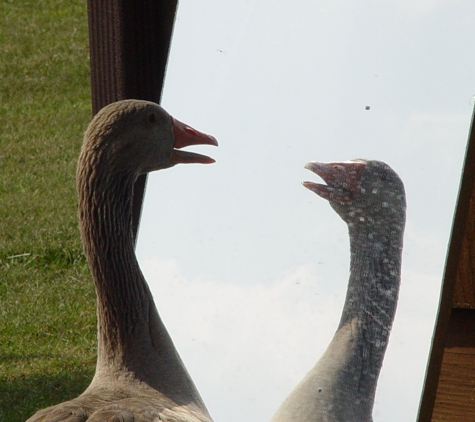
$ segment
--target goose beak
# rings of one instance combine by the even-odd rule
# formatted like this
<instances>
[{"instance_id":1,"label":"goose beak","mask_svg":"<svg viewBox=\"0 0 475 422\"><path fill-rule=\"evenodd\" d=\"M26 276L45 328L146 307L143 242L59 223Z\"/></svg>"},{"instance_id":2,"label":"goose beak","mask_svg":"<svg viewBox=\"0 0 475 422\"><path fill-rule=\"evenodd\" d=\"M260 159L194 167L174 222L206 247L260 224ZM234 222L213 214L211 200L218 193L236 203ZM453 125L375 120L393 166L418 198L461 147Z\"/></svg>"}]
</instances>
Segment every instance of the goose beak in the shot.
<instances>
[{"instance_id":1,"label":"goose beak","mask_svg":"<svg viewBox=\"0 0 475 422\"><path fill-rule=\"evenodd\" d=\"M359 183L362 172L367 163L360 161L345 161L343 162L332 162L326 163L314 162L310 162L305 165L305 168L311 170L325 181L326 185L307 181L301 182L304 186L328 201L346 205L351 203L355 194L359 192Z\"/></svg>"},{"instance_id":2,"label":"goose beak","mask_svg":"<svg viewBox=\"0 0 475 422\"><path fill-rule=\"evenodd\" d=\"M202 133L196 130L172 117L172 127L174 139L174 147L171 160L172 160L173 164L186 163L195 163L210 164L215 162L215 160L207 156L187 151L181 151L180 149L188 146L197 145L211 145L218 146L218 142L213 136Z\"/></svg>"}]
</instances>

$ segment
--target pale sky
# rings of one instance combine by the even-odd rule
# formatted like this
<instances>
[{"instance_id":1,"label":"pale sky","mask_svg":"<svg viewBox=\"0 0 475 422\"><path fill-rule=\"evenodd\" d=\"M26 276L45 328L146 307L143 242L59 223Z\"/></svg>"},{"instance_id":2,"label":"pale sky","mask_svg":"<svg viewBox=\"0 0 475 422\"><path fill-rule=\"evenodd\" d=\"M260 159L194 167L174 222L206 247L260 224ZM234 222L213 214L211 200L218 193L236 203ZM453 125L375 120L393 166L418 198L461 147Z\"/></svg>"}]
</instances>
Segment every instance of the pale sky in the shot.
<instances>
[{"instance_id":1,"label":"pale sky","mask_svg":"<svg viewBox=\"0 0 475 422\"><path fill-rule=\"evenodd\" d=\"M150 175L138 243L138 256L161 315L215 422L266 422L284 399L320 357L337 328L347 287L349 258L347 226L324 200L301 186L301 180L319 181L317 176L302 167L309 161L332 161L363 157L383 160L393 167L405 182L408 209L399 304L377 392L373 421L415 421L427 361L448 242L475 94L475 56L471 48L475 35L475 3L468 1L302 1L298 3L283 1L180 0L162 104L176 118L216 137L221 146L190 148L216 158L216 165L183 165Z\"/></svg>"}]
</instances>

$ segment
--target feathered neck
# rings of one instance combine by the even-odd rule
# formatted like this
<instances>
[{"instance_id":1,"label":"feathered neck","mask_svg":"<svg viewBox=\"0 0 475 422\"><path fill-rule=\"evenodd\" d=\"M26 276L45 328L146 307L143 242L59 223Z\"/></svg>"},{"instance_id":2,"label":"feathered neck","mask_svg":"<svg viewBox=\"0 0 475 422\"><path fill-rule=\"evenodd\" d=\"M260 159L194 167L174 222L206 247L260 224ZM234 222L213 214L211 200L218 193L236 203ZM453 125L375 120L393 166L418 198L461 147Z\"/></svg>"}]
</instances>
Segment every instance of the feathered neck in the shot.
<instances>
[{"instance_id":1,"label":"feathered neck","mask_svg":"<svg viewBox=\"0 0 475 422\"><path fill-rule=\"evenodd\" d=\"M151 387L152 395L158 394L176 404L195 406L208 418L207 410L178 354L170 337L158 314L150 291L138 264L134 249L132 225L132 207L133 189L136 178L135 174L115 172L105 162L105 155L94 149L83 148L79 161L77 176L79 203L79 216L84 250L90 266L97 294L98 336L98 359L95 377L89 388L99 385L104 378L113 383L130 382Z\"/></svg>"},{"instance_id":2,"label":"feathered neck","mask_svg":"<svg viewBox=\"0 0 475 422\"><path fill-rule=\"evenodd\" d=\"M103 170L107 168L101 155L94 151L82 150L78 171L79 218L84 249L95 284L98 301L98 325L99 359L113 359L126 360L127 348L141 326L148 325L149 308L153 305L153 301L135 256L132 227L132 206L133 188L136 177L131 174L113 174Z\"/></svg>"},{"instance_id":3,"label":"feathered neck","mask_svg":"<svg viewBox=\"0 0 475 422\"><path fill-rule=\"evenodd\" d=\"M404 221L385 219L387 220L369 221L358 224L349 224L350 246L350 274L345 304L340 322L339 329L352 321L356 321L355 341L352 359L348 362L353 371L359 372L358 390L366 400L373 400L376 388L376 384L382 364L396 310L400 281L400 274L402 254Z\"/></svg>"}]
</instances>

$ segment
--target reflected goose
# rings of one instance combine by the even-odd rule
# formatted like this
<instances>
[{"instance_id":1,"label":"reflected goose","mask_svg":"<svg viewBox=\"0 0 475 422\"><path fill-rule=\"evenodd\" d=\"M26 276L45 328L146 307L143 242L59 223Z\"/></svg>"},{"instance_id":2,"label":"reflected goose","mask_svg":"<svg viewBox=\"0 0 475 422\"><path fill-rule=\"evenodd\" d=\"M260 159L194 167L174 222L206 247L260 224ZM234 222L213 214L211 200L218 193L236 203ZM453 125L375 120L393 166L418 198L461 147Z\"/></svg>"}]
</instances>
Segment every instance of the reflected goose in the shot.
<instances>
[{"instance_id":1,"label":"reflected goose","mask_svg":"<svg viewBox=\"0 0 475 422\"><path fill-rule=\"evenodd\" d=\"M214 163L212 158L179 149L187 146L200 144L217 145L216 138L201 133L173 118L157 104L138 100L124 100L105 106L93 119L86 131L77 169L77 186L79 202L79 218L84 249L96 287L98 327L98 351L96 371L91 383L84 393L70 401L38 411L28 422L64 421L73 422L93 421L156 422L160 421L193 422L210 422L211 418L166 329L159 316L150 291L140 269L135 255L132 225L132 203L134 183L139 175L171 167L180 163Z\"/></svg>"},{"instance_id":2,"label":"reflected goose","mask_svg":"<svg viewBox=\"0 0 475 422\"><path fill-rule=\"evenodd\" d=\"M346 298L338 329L323 355L277 410L271 422L371 422L376 387L396 309L400 282L401 260L406 207L404 186L397 174L386 164L380 161L356 159L351 161L326 163L310 162L305 167L320 176L326 184L303 182L304 186L328 201L332 207L348 225L350 241L350 273Z\"/></svg>"}]
</instances>

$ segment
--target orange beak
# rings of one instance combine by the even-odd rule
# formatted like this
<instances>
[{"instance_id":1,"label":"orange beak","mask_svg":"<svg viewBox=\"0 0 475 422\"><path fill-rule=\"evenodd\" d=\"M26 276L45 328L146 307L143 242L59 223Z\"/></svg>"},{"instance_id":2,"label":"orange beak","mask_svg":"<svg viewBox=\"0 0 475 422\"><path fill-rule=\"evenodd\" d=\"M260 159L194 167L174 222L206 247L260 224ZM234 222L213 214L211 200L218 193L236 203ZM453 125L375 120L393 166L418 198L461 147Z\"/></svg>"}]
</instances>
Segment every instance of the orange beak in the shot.
<instances>
[{"instance_id":1,"label":"orange beak","mask_svg":"<svg viewBox=\"0 0 475 422\"><path fill-rule=\"evenodd\" d=\"M181 151L180 149L188 146L197 145L211 145L218 146L218 142L213 136L202 133L179 121L172 117L172 127L174 139L174 147L171 160L174 164L185 163L195 163L210 164L215 162L215 160L207 156L187 151Z\"/></svg>"}]
</instances>

